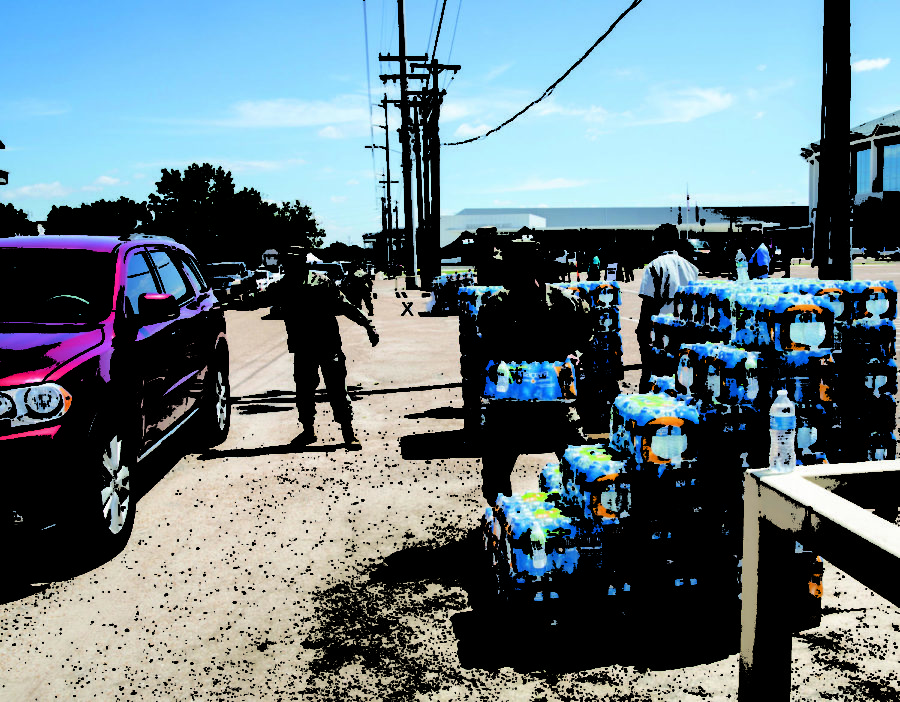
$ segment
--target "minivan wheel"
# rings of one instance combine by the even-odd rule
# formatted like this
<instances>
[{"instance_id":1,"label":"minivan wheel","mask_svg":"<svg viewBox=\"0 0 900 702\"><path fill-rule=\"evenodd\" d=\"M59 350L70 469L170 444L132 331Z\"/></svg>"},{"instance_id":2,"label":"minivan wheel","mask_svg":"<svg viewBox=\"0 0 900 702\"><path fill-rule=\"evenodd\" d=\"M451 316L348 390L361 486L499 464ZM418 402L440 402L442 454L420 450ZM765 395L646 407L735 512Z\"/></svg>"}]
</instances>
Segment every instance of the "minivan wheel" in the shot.
<instances>
[{"instance_id":1,"label":"minivan wheel","mask_svg":"<svg viewBox=\"0 0 900 702\"><path fill-rule=\"evenodd\" d=\"M224 442L229 433L231 413L228 355L224 352L218 352L215 356L215 360L208 369L206 377L206 387L203 400L204 406L201 412L202 416L201 421L205 424L203 428L204 442L207 447L216 446Z\"/></svg>"}]
</instances>

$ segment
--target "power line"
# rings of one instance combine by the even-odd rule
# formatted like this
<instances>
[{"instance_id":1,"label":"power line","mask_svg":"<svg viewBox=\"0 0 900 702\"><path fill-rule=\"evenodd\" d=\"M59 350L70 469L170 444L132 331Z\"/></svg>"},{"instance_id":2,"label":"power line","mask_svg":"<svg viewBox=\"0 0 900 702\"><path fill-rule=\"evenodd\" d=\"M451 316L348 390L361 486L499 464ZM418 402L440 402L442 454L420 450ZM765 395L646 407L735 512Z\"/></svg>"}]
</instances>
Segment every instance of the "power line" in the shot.
<instances>
[{"instance_id":1,"label":"power line","mask_svg":"<svg viewBox=\"0 0 900 702\"><path fill-rule=\"evenodd\" d=\"M363 0L363 9L364 29L365 43L366 71L370 120L370 132L371 142L374 143L374 132L373 123L374 121L372 109L372 96L370 78L369 46L368 37L367 15L366 2ZM373 174L377 176L375 156L373 150L372 154L373 170ZM374 190L377 204L379 197L377 183Z\"/></svg>"},{"instance_id":2,"label":"power line","mask_svg":"<svg viewBox=\"0 0 900 702\"><path fill-rule=\"evenodd\" d=\"M443 0L440 18L432 52L432 57L435 58L436 56L436 50L440 34L442 24L446 7L447 0Z\"/></svg>"},{"instance_id":3,"label":"power line","mask_svg":"<svg viewBox=\"0 0 900 702\"><path fill-rule=\"evenodd\" d=\"M435 2L431 26L429 32L428 39L426 45L426 49L423 53L427 54L427 48L431 43L432 31L433 33L435 19L437 16L437 8L439 0L435 0Z\"/></svg>"},{"instance_id":4,"label":"power line","mask_svg":"<svg viewBox=\"0 0 900 702\"><path fill-rule=\"evenodd\" d=\"M530 103L511 117L496 127L481 135L472 138L457 142L445 143L443 145L448 146L459 145L476 141L486 137L512 122L532 107L550 95L555 88L560 83L578 66L587 58L590 54L612 31L621 20L638 5L640 4L642 0L634 0L630 6L613 22L607 30L587 51L581 58L577 61L558 79L545 90L541 96Z\"/></svg>"},{"instance_id":5,"label":"power line","mask_svg":"<svg viewBox=\"0 0 900 702\"><path fill-rule=\"evenodd\" d=\"M452 57L452 52L455 41L456 32L458 24L461 8L462 0L459 0L459 3L455 20L453 33L451 37L451 41L450 48L448 55L447 63L449 64ZM451 82L453 78L451 78L451 81L445 84L444 89ZM455 72L452 76L455 77Z\"/></svg>"}]
</instances>

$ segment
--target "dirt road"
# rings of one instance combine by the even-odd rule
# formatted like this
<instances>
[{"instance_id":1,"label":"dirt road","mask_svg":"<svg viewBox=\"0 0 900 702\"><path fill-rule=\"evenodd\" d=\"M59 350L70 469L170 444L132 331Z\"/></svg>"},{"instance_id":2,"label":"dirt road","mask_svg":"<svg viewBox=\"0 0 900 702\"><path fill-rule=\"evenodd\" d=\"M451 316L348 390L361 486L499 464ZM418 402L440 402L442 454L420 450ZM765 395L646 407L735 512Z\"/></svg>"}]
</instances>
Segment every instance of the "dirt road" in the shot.
<instances>
[{"instance_id":1,"label":"dirt road","mask_svg":"<svg viewBox=\"0 0 900 702\"><path fill-rule=\"evenodd\" d=\"M135 530L125 551L100 565L60 537L27 545L27 552L8 561L29 582L46 584L11 589L0 606L0 700L103 699L223 700L376 699L545 700L604 699L682 700L695 698L737 699L737 648L730 642L709 639L699 646L683 646L683 633L661 625L633 631L610 627L587 605L575 629L504 628L477 607L478 587L476 523L483 509L478 459L463 441L456 318L404 317L390 281L378 281L375 319L383 341L373 350L362 329L340 319L363 452L346 453L324 395L319 399L318 443L301 450L288 445L299 429L293 404L292 368L281 321L262 319L264 311L228 311L234 415L230 439L212 452L192 453L189 436L156 453L139 477ZM794 639L795 699L899 699L897 610L831 567L826 569L824 625ZM637 283L629 283L622 312L627 365L638 364L632 321L638 319ZM533 489L547 456L528 456L517 465L513 489ZM625 390L635 389L638 369L627 370ZM877 268L876 277L899 273L893 266ZM702 624L700 610L687 619Z\"/></svg>"}]
</instances>

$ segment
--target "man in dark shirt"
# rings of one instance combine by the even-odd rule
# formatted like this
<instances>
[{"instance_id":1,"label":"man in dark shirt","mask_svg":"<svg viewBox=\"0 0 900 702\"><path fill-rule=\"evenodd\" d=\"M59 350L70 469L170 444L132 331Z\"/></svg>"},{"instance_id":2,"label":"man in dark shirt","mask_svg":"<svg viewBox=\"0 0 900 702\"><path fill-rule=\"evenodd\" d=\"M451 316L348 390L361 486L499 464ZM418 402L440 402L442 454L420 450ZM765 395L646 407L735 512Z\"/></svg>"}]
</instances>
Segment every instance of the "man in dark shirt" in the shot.
<instances>
[{"instance_id":1,"label":"man in dark shirt","mask_svg":"<svg viewBox=\"0 0 900 702\"><path fill-rule=\"evenodd\" d=\"M346 368L337 316L344 315L366 329L372 347L378 343L379 337L372 323L359 308L350 303L333 282L324 276L309 270L305 250L294 248L285 259L285 277L270 286L274 302L280 305L284 318L289 352L294 353L294 374L296 389L296 403L303 430L294 442L305 445L316 441L314 423L316 411L315 392L319 384L319 368L321 370L336 421L340 424L344 441L349 450L361 450L361 445L354 432L352 407L346 386Z\"/></svg>"},{"instance_id":2,"label":"man in dark shirt","mask_svg":"<svg viewBox=\"0 0 900 702\"><path fill-rule=\"evenodd\" d=\"M541 259L536 243L517 241L506 246L503 253L504 289L487 300L477 315L479 338L476 351L482 374L490 362L576 361L590 344L591 332L587 305L569 292L542 283ZM560 456L568 445L585 442L575 404L556 401L536 402L501 400L491 402L483 407L481 440L483 493L489 504L494 505L499 493L511 495L511 474L520 453L554 451Z\"/></svg>"}]
</instances>

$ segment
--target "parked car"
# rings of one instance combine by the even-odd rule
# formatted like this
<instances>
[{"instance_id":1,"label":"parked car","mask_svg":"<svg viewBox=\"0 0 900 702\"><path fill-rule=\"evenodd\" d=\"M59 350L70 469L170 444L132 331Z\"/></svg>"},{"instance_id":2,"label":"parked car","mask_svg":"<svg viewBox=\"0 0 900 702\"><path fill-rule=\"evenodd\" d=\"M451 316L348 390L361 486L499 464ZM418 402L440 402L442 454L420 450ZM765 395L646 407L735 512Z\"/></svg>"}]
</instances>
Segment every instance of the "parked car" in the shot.
<instances>
[{"instance_id":1,"label":"parked car","mask_svg":"<svg viewBox=\"0 0 900 702\"><path fill-rule=\"evenodd\" d=\"M124 546L132 528L135 510L133 484L141 475L141 462L162 442L189 423L205 447L224 441L230 428L228 343L223 309L190 250L165 237L43 236L0 238L0 296L15 303L0 305L0 463L5 469L0 514L4 529L30 532L54 527L78 527L80 542L102 550Z\"/></svg>"},{"instance_id":2,"label":"parked car","mask_svg":"<svg viewBox=\"0 0 900 702\"><path fill-rule=\"evenodd\" d=\"M880 259L895 260L900 259L900 248L891 246L886 246L878 250L875 255Z\"/></svg>"},{"instance_id":3,"label":"parked car","mask_svg":"<svg viewBox=\"0 0 900 702\"><path fill-rule=\"evenodd\" d=\"M284 276L280 271L276 272L266 268L258 268L254 273L254 278L258 294L264 293L271 284L282 277Z\"/></svg>"},{"instance_id":4,"label":"parked car","mask_svg":"<svg viewBox=\"0 0 900 702\"><path fill-rule=\"evenodd\" d=\"M339 286L341 286L346 275L346 271L340 262L323 262L319 263L311 263L309 267L311 271L315 271L324 275L330 279Z\"/></svg>"},{"instance_id":5,"label":"parked car","mask_svg":"<svg viewBox=\"0 0 900 702\"><path fill-rule=\"evenodd\" d=\"M866 249L861 247L851 247L851 258L861 258L866 256Z\"/></svg>"},{"instance_id":6,"label":"parked car","mask_svg":"<svg viewBox=\"0 0 900 702\"><path fill-rule=\"evenodd\" d=\"M706 241L693 238L687 240L691 248L691 260L698 269L705 271L708 269L711 256L710 246Z\"/></svg>"},{"instance_id":7,"label":"parked car","mask_svg":"<svg viewBox=\"0 0 900 702\"><path fill-rule=\"evenodd\" d=\"M232 302L243 303L255 295L257 288L254 276L243 262L218 262L205 265L209 275L211 285L217 296L223 302Z\"/></svg>"}]
</instances>

